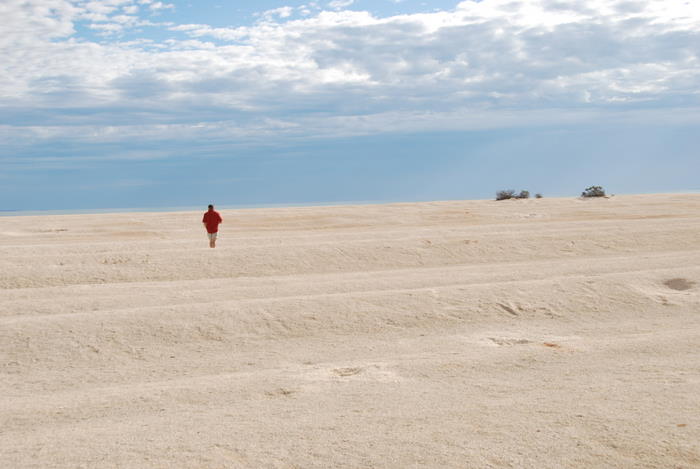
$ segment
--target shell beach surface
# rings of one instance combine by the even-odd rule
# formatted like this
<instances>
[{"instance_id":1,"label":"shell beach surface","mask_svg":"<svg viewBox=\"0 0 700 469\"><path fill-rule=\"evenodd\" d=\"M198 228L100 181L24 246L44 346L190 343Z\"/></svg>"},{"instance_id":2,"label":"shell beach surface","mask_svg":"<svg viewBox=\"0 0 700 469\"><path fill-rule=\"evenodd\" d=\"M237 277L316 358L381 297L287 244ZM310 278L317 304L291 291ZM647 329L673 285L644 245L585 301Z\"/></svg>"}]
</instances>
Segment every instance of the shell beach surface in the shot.
<instances>
[{"instance_id":1,"label":"shell beach surface","mask_svg":"<svg viewBox=\"0 0 700 469\"><path fill-rule=\"evenodd\" d=\"M216 249L209 249L199 212L0 216L0 468L583 468L700 468L700 194L655 194L592 199L567 198L225 210Z\"/></svg>"}]
</instances>

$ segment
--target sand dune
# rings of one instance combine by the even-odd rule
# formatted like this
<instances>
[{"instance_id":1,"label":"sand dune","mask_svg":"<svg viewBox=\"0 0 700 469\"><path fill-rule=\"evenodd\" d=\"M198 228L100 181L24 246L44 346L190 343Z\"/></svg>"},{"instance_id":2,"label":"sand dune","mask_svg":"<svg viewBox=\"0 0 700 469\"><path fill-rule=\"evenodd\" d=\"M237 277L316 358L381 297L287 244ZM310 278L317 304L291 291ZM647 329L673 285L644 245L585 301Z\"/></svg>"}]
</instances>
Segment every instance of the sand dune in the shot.
<instances>
[{"instance_id":1,"label":"sand dune","mask_svg":"<svg viewBox=\"0 0 700 469\"><path fill-rule=\"evenodd\" d=\"M198 212L1 217L0 228L0 468L326 468L491 467L578 468L583 467L700 468L700 194L624 196L592 200L568 199L451 202L221 211L225 220L217 249L209 250Z\"/></svg>"}]
</instances>

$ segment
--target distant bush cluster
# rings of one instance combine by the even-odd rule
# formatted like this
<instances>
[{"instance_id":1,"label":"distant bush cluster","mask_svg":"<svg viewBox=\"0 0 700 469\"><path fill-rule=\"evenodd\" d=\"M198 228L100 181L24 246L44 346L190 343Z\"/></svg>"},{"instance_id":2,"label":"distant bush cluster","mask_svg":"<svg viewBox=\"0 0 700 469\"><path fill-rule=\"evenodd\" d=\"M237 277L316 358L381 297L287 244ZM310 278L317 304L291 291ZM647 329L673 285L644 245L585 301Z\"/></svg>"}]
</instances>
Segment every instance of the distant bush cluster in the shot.
<instances>
[{"instance_id":1,"label":"distant bush cluster","mask_svg":"<svg viewBox=\"0 0 700 469\"><path fill-rule=\"evenodd\" d=\"M581 193L581 197L589 198L590 197L605 197L606 195L605 190L600 186L592 186L587 188Z\"/></svg>"},{"instance_id":2,"label":"distant bush cluster","mask_svg":"<svg viewBox=\"0 0 700 469\"><path fill-rule=\"evenodd\" d=\"M526 190L522 190L518 193L514 190L511 189L507 190L501 190L496 193L496 200L521 199L526 199L530 198L530 193ZM598 197L607 197L605 190L600 186L590 186L581 193L581 197L587 198ZM540 199L544 197L541 193L535 194L535 198Z\"/></svg>"},{"instance_id":3,"label":"distant bush cluster","mask_svg":"<svg viewBox=\"0 0 700 469\"><path fill-rule=\"evenodd\" d=\"M523 190L516 194L516 190L502 190L497 192L496 196L496 200L519 199L526 199L530 198L530 194L528 190ZM542 194L536 194L536 198L542 198Z\"/></svg>"}]
</instances>

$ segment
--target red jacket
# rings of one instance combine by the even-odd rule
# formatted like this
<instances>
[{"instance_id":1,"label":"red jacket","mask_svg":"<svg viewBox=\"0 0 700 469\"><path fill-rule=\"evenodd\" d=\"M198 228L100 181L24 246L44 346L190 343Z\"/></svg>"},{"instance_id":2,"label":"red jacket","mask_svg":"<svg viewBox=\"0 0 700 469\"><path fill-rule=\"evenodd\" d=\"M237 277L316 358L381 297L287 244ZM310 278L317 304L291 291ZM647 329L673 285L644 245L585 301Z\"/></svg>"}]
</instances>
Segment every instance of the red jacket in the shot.
<instances>
[{"instance_id":1,"label":"red jacket","mask_svg":"<svg viewBox=\"0 0 700 469\"><path fill-rule=\"evenodd\" d=\"M219 213L214 210L210 210L205 213L203 217L202 222L206 225L207 233L218 233L218 226L223 220Z\"/></svg>"}]
</instances>

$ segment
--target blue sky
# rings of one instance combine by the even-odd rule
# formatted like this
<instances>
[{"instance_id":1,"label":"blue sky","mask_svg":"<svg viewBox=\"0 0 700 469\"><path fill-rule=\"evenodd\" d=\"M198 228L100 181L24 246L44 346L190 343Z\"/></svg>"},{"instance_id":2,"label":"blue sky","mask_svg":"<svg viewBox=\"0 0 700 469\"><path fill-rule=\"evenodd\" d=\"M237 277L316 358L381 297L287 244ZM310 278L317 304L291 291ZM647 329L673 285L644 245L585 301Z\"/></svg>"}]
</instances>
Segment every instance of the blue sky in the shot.
<instances>
[{"instance_id":1,"label":"blue sky","mask_svg":"<svg viewBox=\"0 0 700 469\"><path fill-rule=\"evenodd\" d=\"M554 0L416 1L376 0L294 1L11 0L0 3L0 210L30 210L194 206L213 202L224 205L491 198L499 188L526 189L552 196L578 195L588 185L601 184L614 193L698 190L700 134L700 5L685 0L598 0L561 2Z\"/></svg>"}]
</instances>

